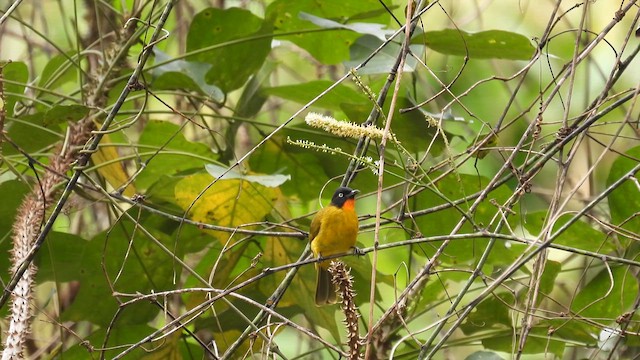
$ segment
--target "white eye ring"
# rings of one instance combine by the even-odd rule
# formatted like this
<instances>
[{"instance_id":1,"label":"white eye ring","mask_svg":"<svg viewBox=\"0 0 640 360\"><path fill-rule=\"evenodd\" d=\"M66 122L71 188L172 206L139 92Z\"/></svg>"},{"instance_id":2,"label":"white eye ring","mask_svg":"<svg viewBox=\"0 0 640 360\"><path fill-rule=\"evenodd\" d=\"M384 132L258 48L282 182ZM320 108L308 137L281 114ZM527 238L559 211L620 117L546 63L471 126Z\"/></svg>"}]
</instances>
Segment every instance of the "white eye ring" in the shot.
<instances>
[{"instance_id":1,"label":"white eye ring","mask_svg":"<svg viewBox=\"0 0 640 360\"><path fill-rule=\"evenodd\" d=\"M338 194L339 197L343 197L343 194L341 193Z\"/></svg>"}]
</instances>

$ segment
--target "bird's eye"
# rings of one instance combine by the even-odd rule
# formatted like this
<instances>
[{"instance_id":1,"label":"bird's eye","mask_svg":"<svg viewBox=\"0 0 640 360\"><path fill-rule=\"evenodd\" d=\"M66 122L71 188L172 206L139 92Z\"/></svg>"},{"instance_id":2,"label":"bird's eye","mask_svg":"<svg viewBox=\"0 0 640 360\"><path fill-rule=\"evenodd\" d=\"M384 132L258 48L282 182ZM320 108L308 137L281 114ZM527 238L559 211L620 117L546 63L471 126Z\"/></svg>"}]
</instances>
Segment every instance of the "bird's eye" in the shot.
<instances>
[{"instance_id":1,"label":"bird's eye","mask_svg":"<svg viewBox=\"0 0 640 360\"><path fill-rule=\"evenodd\" d=\"M343 197L344 195L341 193L338 194L339 197Z\"/></svg>"}]
</instances>

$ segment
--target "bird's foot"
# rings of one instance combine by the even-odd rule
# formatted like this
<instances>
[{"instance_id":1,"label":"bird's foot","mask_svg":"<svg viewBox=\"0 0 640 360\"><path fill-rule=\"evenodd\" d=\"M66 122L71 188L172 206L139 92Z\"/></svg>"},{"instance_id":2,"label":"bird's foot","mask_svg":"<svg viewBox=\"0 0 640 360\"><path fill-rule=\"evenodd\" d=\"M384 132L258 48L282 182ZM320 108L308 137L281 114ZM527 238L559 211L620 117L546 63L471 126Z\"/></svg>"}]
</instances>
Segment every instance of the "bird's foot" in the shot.
<instances>
[{"instance_id":1,"label":"bird's foot","mask_svg":"<svg viewBox=\"0 0 640 360\"><path fill-rule=\"evenodd\" d=\"M364 256L365 254L365 252L361 249L357 247L353 246L352 248L354 256L355 255L360 256Z\"/></svg>"}]
</instances>

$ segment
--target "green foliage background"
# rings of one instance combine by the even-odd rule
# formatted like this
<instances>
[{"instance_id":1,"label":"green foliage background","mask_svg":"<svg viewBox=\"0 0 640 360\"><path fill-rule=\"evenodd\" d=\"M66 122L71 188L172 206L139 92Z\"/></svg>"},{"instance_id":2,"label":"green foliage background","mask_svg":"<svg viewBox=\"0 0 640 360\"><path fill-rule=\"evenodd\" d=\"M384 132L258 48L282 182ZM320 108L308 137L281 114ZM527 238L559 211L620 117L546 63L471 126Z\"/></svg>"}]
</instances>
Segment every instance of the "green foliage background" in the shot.
<instances>
[{"instance_id":1,"label":"green foliage background","mask_svg":"<svg viewBox=\"0 0 640 360\"><path fill-rule=\"evenodd\" d=\"M361 222L359 245L367 255L342 259L353 269L361 337L374 328L362 348L372 358L597 358L637 356L638 339L640 199L638 129L638 6L635 1L566 3L424 1L401 74L393 68L402 54L406 4L395 0L259 1L175 2L161 42L147 43L167 1L60 1L36 5L24 2L0 26L0 52L4 116L0 120L0 249L8 254L17 210L28 191L36 191L53 155L65 148L71 125L90 118L98 127L110 112L145 48L153 46L153 55L143 70L139 88L128 96L37 257L38 275L29 356L60 359L113 358L149 359L252 358L337 358L346 338L339 306L317 308L313 302L315 271L306 256L306 235L313 213L326 203L354 158L361 166L351 186L361 190L357 207ZM380 128L388 126L397 139L382 149L374 138L363 153L356 153L358 138L343 138L306 125L303 118L311 111L362 124L376 108L384 114L372 120ZM205 170L207 163L229 168L236 179L217 179ZM8 257L0 256L0 277L5 285L10 278ZM277 186L268 185L277 174L291 177ZM87 101L97 94L104 106ZM401 302L401 311L385 314ZM380 160L385 172L378 178Z\"/></svg>"}]
</instances>

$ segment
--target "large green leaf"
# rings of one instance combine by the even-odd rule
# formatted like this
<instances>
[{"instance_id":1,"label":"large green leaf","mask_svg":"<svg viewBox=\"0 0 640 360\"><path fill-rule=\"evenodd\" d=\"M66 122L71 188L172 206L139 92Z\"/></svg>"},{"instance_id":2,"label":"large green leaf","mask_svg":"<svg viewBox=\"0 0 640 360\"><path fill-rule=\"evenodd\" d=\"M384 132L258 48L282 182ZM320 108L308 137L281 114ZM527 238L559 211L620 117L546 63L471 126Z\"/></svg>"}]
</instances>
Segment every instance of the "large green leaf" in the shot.
<instances>
[{"instance_id":1,"label":"large green leaf","mask_svg":"<svg viewBox=\"0 0 640 360\"><path fill-rule=\"evenodd\" d=\"M16 102L22 98L26 82L28 81L28 69L25 63L21 62L9 62L0 65L2 73L2 78L7 81L2 84L6 102L3 104L7 117L12 117L14 114L14 109Z\"/></svg>"},{"instance_id":2,"label":"large green leaf","mask_svg":"<svg viewBox=\"0 0 640 360\"><path fill-rule=\"evenodd\" d=\"M566 344L564 340L549 335L548 328L540 327L534 327L530 332L523 350L523 354L552 354L559 358L563 355ZM485 348L508 353L512 353L514 344L518 344L520 338L519 334L515 336L510 329L509 332L503 335L493 334L490 336L482 339L482 343Z\"/></svg>"},{"instance_id":3,"label":"large green leaf","mask_svg":"<svg viewBox=\"0 0 640 360\"><path fill-rule=\"evenodd\" d=\"M153 69L154 80L153 83L153 89L183 89L198 92L209 97L214 101L220 103L224 101L224 95L220 89L216 86L208 84L205 80L207 72L212 68L213 64L180 60L171 60L169 56L158 49L154 49L155 58L157 63L165 63Z\"/></svg>"},{"instance_id":4,"label":"large green leaf","mask_svg":"<svg viewBox=\"0 0 640 360\"><path fill-rule=\"evenodd\" d=\"M513 321L509 313L509 306L513 306L516 300L512 294L508 292L501 292L481 302L459 328L467 335L473 334L477 332L486 331L492 329L511 329L513 325Z\"/></svg>"},{"instance_id":5,"label":"large green leaf","mask_svg":"<svg viewBox=\"0 0 640 360\"><path fill-rule=\"evenodd\" d=\"M631 180L627 180L607 196L613 225L622 227L634 234L640 234L640 218L637 213L640 208L640 193L636 184ZM627 151L625 156L621 156L617 157L612 166L607 179L607 185L611 185L622 177L634 167L638 164L636 159L640 158L640 147L636 147ZM636 172L635 179L640 179L640 177Z\"/></svg>"},{"instance_id":6,"label":"large green leaf","mask_svg":"<svg viewBox=\"0 0 640 360\"><path fill-rule=\"evenodd\" d=\"M259 70L271 49L271 26L247 10L236 8L225 9L207 8L196 15L191 23L187 39L187 52L199 52L188 57L187 61L193 61L212 65L205 75L206 83L216 86L226 93L242 86L249 78L253 74Z\"/></svg>"},{"instance_id":7,"label":"large green leaf","mask_svg":"<svg viewBox=\"0 0 640 360\"><path fill-rule=\"evenodd\" d=\"M575 298L571 306L572 312L581 317L590 318L597 318L603 321L613 321L626 311L631 309L638 292L638 283L633 273L628 267L614 267L614 268L602 270L582 288Z\"/></svg>"},{"instance_id":8,"label":"large green leaf","mask_svg":"<svg viewBox=\"0 0 640 360\"><path fill-rule=\"evenodd\" d=\"M264 173L272 173L278 171L292 175L292 181L288 181L283 184L281 188L286 195L299 197L305 200L311 200L317 197L319 191L322 187L327 177L321 166L319 159L314 153L302 152L297 149L290 147L277 139L266 144L260 148L251 156L250 161L251 168L256 171Z\"/></svg>"},{"instance_id":9,"label":"large green leaf","mask_svg":"<svg viewBox=\"0 0 640 360\"><path fill-rule=\"evenodd\" d=\"M321 1L309 0L290 1L286 0L276 0L267 7L266 18L270 20L278 32L299 32L298 34L281 37L294 43L307 51L315 58L325 64L337 64L348 59L349 55L349 48L361 34L353 31L354 27L350 29L341 28L318 32L307 32L311 30L315 30L331 27L317 25L312 22L309 15L334 21L344 25L357 20L367 19L375 23L388 23L389 15L382 12L379 1L375 0L325 0Z\"/></svg>"},{"instance_id":10,"label":"large green leaf","mask_svg":"<svg viewBox=\"0 0 640 360\"><path fill-rule=\"evenodd\" d=\"M48 235L43 246L39 252L36 261L38 268L38 282L45 281L67 282L80 279L79 274L86 270L85 265L81 260L86 256L91 256L87 253L89 246L89 242L79 236L67 233L53 232Z\"/></svg>"},{"instance_id":11,"label":"large green leaf","mask_svg":"<svg viewBox=\"0 0 640 360\"><path fill-rule=\"evenodd\" d=\"M36 152L42 150L56 142L62 139L61 130L59 124L48 122L46 119L46 112L26 115L14 120L8 122L7 127L8 136L23 150L29 153ZM19 152L12 147L7 146L3 146L5 150L5 154L14 154Z\"/></svg>"},{"instance_id":12,"label":"large green leaf","mask_svg":"<svg viewBox=\"0 0 640 360\"><path fill-rule=\"evenodd\" d=\"M401 45L392 41L374 55L375 56L368 61L365 66L358 70L358 74L385 74L389 73L396 63L398 57L401 52ZM367 58L379 48L383 41L377 37L370 35L366 35L357 39L355 43L350 48L350 60L344 63L347 68L354 68L365 61ZM403 72L411 72L415 70L417 63L416 57L408 56L403 67ZM411 45L411 51L415 54L419 54L424 52L424 46L418 45Z\"/></svg>"},{"instance_id":13,"label":"large green leaf","mask_svg":"<svg viewBox=\"0 0 640 360\"><path fill-rule=\"evenodd\" d=\"M166 253L151 239L144 235L139 227L144 227L159 241L179 257L184 253L184 246L189 245L187 241L177 241L174 232L178 225L159 216L144 216L136 218L137 224L124 219L112 228L99 234L87 243L78 241L60 241L52 242L52 254L65 255L51 258L53 272L62 274L70 272L70 269L58 270L71 265L66 262L68 255L74 251L78 254L73 266L76 270L75 279L80 282L80 289L72 304L62 315L63 321L88 321L101 326L107 326L119 309L119 303L113 295L113 291L128 293L147 293L172 289L174 285L172 280L176 271L180 273L180 268L170 255ZM127 324L141 324L153 319L159 311L158 307L149 302L141 302L125 308L118 316L116 326ZM137 210L133 210L133 216L137 216ZM196 240L190 238L189 242Z\"/></svg>"},{"instance_id":14,"label":"large green leaf","mask_svg":"<svg viewBox=\"0 0 640 360\"><path fill-rule=\"evenodd\" d=\"M501 30L491 30L474 33L464 31L456 29L444 29L446 30L432 31L416 34L412 40L412 44L423 44L436 51L447 55L468 56L472 59L496 59L529 60L535 52L535 48L527 37L517 33Z\"/></svg>"},{"instance_id":15,"label":"large green leaf","mask_svg":"<svg viewBox=\"0 0 640 360\"><path fill-rule=\"evenodd\" d=\"M615 246L608 240L606 235L593 226L583 221L579 220L574 223L554 240L554 244L563 245L582 250L594 251L605 254L609 253L615 250ZM541 232L547 213L544 211L525 214L523 226L532 234L537 236ZM564 214L557 219L553 226L553 231L557 230L573 217L573 214Z\"/></svg>"},{"instance_id":16,"label":"large green leaf","mask_svg":"<svg viewBox=\"0 0 640 360\"><path fill-rule=\"evenodd\" d=\"M100 348L104 353L104 358L110 359L116 356L127 348L122 346L126 344L132 345L154 332L156 329L150 326L143 324L132 324L134 325L118 326L110 329L108 341L105 348L103 349L104 340L107 334L105 328L99 329L95 331L85 339L88 343L82 345L89 345L94 348L91 352L86 346L78 345L73 346L66 350L60 358L67 360L83 360L87 359L98 358L98 352L95 348ZM154 360L165 359L177 360L178 359L199 359L204 358L202 347L193 341L189 341L186 334L181 331L177 331L170 335L162 338L162 339L147 343L143 346L139 346L122 359Z\"/></svg>"},{"instance_id":17,"label":"large green leaf","mask_svg":"<svg viewBox=\"0 0 640 360\"><path fill-rule=\"evenodd\" d=\"M409 203L412 210L422 210L439 206L475 193L489 182L487 178L463 174L451 174L435 184L435 189L425 190ZM466 214L471 202L460 204L459 209L451 208L441 210L415 218L417 229L423 236L429 236L449 234L464 216L462 212ZM444 255L439 258L442 263L453 264L465 263L475 260L484 250L490 239L484 238L480 239L464 239L451 241L445 251ZM489 193L487 198L476 209L473 218L478 227L486 227L501 209L492 203L503 204L513 193L507 186L503 185ZM497 240L488 260L488 264L507 264L514 260L523 250L523 245L502 240ZM420 249L430 255L440 246L441 242L434 242L423 245ZM474 230L467 221L457 233L473 232Z\"/></svg>"},{"instance_id":18,"label":"large green leaf","mask_svg":"<svg viewBox=\"0 0 640 360\"><path fill-rule=\"evenodd\" d=\"M182 173L189 170L202 171L204 164L214 162L215 154L204 144L188 141L184 136L180 127L169 122L152 120L147 123L138 141L138 151L141 155L142 161L146 162L146 167L136 179L136 187L141 188L147 188L159 179L161 175L172 175Z\"/></svg>"},{"instance_id":19,"label":"large green leaf","mask_svg":"<svg viewBox=\"0 0 640 360\"><path fill-rule=\"evenodd\" d=\"M53 56L46 65L39 77L38 86L42 88L51 89L51 90L56 89L65 84L74 82L78 80L78 71L74 64L70 60L71 56L76 56L72 53L64 54Z\"/></svg>"},{"instance_id":20,"label":"large green leaf","mask_svg":"<svg viewBox=\"0 0 640 360\"><path fill-rule=\"evenodd\" d=\"M74 105L57 105L48 110L44 114L43 125L47 127L57 124L62 124L68 122L76 122L84 118L89 112L89 108L85 106L76 104Z\"/></svg>"},{"instance_id":21,"label":"large green leaf","mask_svg":"<svg viewBox=\"0 0 640 360\"><path fill-rule=\"evenodd\" d=\"M302 104L306 104L331 86L333 82L322 80L317 80L299 84L266 88L262 91L267 94L276 96ZM313 106L337 111L341 110L341 105L346 104L365 105L370 104L369 100L364 94L345 85L338 85L329 92L316 101Z\"/></svg>"},{"instance_id":22,"label":"large green leaf","mask_svg":"<svg viewBox=\"0 0 640 360\"><path fill-rule=\"evenodd\" d=\"M0 183L0 192L2 199L2 206L0 206L0 253L5 254L0 257L0 280L6 285L10 274L9 270L11 266L9 252L12 247L12 242L11 238L12 230L12 226L15 220L18 209L29 189L23 182L15 180L10 180ZM8 308L6 305L0 312L0 315L4 315Z\"/></svg>"}]
</instances>

